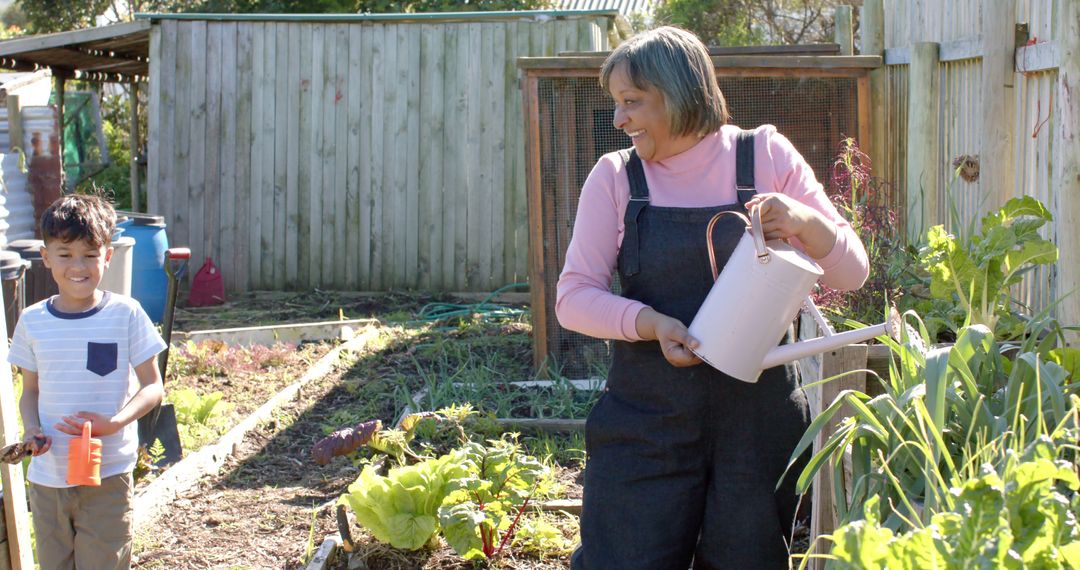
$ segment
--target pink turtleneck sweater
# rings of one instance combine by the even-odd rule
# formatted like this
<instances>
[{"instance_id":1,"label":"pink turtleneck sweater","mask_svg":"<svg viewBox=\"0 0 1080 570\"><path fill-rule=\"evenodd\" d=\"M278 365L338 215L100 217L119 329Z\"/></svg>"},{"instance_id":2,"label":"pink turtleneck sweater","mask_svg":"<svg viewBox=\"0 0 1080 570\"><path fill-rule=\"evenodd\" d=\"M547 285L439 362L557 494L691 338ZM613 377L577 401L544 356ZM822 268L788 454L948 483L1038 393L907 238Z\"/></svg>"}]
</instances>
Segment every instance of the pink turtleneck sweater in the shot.
<instances>
[{"instance_id":1,"label":"pink turtleneck sweater","mask_svg":"<svg viewBox=\"0 0 1080 570\"><path fill-rule=\"evenodd\" d=\"M610 293L610 289L624 232L624 215L629 199L629 184L619 153L610 153L601 157L583 186L571 241L557 288L556 314L563 327L594 337L634 341L641 340L636 331L635 320L645 304ZM816 209L837 225L836 243L825 257L817 260L825 273L820 282L835 289L850 290L859 288L868 276L868 261L864 247L850 225L835 209L806 161L772 125L764 125L755 130L755 182L759 193L774 192L782 193ZM735 186L735 145L739 128L728 124L719 131L706 136L691 149L661 161L643 161L651 205L669 207L709 207L737 202ZM802 249L802 244L793 239L791 244Z\"/></svg>"}]
</instances>

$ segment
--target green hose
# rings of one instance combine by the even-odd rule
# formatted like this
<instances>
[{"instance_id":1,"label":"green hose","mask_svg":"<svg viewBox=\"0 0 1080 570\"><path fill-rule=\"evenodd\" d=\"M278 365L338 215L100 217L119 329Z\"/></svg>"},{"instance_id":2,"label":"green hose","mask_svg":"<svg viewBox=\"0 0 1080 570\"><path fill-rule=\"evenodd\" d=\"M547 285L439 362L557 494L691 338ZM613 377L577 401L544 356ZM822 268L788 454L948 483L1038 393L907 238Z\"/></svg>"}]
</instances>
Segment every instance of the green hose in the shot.
<instances>
[{"instance_id":1,"label":"green hose","mask_svg":"<svg viewBox=\"0 0 1080 570\"><path fill-rule=\"evenodd\" d=\"M514 283L500 288L494 291L477 304L460 304L440 302L430 303L422 307L418 313L418 322L435 322L458 318L474 318L484 321L513 319L528 315L528 309L518 309L490 302L498 295L508 290L518 288L527 287L528 283Z\"/></svg>"}]
</instances>

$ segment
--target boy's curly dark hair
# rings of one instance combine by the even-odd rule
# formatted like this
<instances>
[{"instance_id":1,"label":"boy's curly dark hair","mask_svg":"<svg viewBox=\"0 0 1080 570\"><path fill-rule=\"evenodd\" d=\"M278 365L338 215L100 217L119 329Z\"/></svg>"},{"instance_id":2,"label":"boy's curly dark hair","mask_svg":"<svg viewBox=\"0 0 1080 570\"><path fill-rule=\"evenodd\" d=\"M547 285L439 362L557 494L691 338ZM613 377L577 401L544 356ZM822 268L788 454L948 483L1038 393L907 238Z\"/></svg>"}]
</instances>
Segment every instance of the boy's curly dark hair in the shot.
<instances>
[{"instance_id":1,"label":"boy's curly dark hair","mask_svg":"<svg viewBox=\"0 0 1080 570\"><path fill-rule=\"evenodd\" d=\"M96 248L110 243L116 223L116 214L111 204L101 197L92 195L73 195L61 196L49 206L42 215L40 226L43 239L47 243L53 240L58 240L68 243L78 240L85 240Z\"/></svg>"}]
</instances>

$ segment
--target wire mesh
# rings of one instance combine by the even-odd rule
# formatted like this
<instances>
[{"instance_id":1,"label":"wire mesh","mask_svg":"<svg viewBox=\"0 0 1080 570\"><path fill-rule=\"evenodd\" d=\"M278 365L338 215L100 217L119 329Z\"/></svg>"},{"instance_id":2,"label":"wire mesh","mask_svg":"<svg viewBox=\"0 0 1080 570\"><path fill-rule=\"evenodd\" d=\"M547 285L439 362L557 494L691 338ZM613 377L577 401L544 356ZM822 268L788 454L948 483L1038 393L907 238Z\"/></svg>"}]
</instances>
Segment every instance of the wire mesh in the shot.
<instances>
[{"instance_id":1,"label":"wire mesh","mask_svg":"<svg viewBox=\"0 0 1080 570\"><path fill-rule=\"evenodd\" d=\"M540 132L536 147L540 154L540 185L542 212L544 283L535 285L543 286L546 309L543 315L534 315L535 325L546 327L547 347L536 347L547 352L548 364L556 373L572 378L604 376L610 360L611 343L566 330L559 325L554 314L556 286L571 237L581 188L593 166L602 155L631 146L630 138L613 126L613 103L594 77L540 77L537 84ZM849 77L811 77L794 75L798 70L777 70L777 77L719 76L718 81L728 103L732 123L743 128L753 128L762 124L772 124L793 143L813 169L819 180L826 184L838 146L845 137L857 135L857 80ZM618 294L619 285L615 277L612 290Z\"/></svg>"}]
</instances>

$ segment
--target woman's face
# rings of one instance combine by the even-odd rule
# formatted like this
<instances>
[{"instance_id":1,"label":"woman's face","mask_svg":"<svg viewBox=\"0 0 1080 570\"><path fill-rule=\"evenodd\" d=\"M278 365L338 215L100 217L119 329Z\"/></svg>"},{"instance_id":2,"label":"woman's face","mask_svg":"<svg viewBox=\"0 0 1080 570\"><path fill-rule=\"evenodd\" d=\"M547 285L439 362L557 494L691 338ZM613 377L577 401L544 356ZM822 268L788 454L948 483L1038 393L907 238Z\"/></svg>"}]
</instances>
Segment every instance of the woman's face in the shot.
<instances>
[{"instance_id":1,"label":"woman's face","mask_svg":"<svg viewBox=\"0 0 1080 570\"><path fill-rule=\"evenodd\" d=\"M650 86L645 90L640 89L633 84L628 73L627 65L624 61L613 68L608 79L608 86L615 103L614 126L623 131L630 137L639 156L644 160L659 161L681 153L696 144L697 137L672 137L663 95L657 88Z\"/></svg>"}]
</instances>

